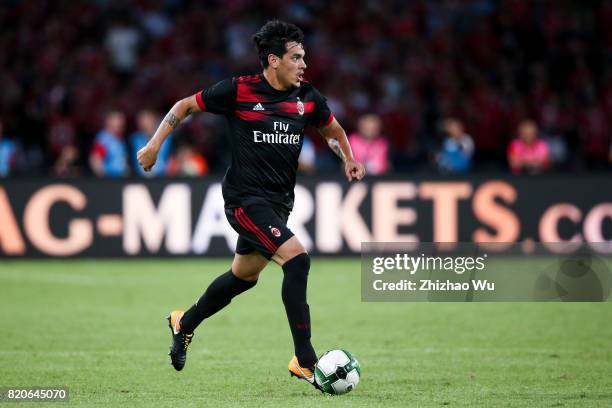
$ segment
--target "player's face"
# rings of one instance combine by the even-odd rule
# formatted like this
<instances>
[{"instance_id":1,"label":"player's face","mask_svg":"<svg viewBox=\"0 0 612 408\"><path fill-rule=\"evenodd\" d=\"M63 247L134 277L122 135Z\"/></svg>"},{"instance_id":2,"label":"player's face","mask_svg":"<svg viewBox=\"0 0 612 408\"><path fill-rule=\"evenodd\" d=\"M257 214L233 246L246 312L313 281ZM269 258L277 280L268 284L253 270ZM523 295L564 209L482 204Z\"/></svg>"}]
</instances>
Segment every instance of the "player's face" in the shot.
<instances>
[{"instance_id":1,"label":"player's face","mask_svg":"<svg viewBox=\"0 0 612 408\"><path fill-rule=\"evenodd\" d=\"M280 82L288 89L291 87L299 87L303 79L304 72L307 67L304 60L305 52L302 44L295 42L289 42L287 45L287 51L279 61L277 69L277 76Z\"/></svg>"}]
</instances>

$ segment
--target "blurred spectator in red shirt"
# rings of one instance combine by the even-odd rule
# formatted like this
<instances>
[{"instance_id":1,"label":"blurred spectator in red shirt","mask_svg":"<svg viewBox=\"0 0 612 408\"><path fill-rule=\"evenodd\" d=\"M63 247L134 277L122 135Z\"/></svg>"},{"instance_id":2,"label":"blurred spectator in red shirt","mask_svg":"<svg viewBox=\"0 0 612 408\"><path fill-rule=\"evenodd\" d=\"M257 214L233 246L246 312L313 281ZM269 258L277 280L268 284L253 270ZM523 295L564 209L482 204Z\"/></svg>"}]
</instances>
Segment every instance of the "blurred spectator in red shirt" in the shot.
<instances>
[{"instance_id":1,"label":"blurred spectator in red shirt","mask_svg":"<svg viewBox=\"0 0 612 408\"><path fill-rule=\"evenodd\" d=\"M436 156L436 160L439 170L444 173L464 173L468 171L470 167L472 158L474 151L474 143L471 137L465 133L462 122L454 118L449 118L444 121L443 129L446 136L441 149Z\"/></svg>"},{"instance_id":2,"label":"blurred spectator in red shirt","mask_svg":"<svg viewBox=\"0 0 612 408\"><path fill-rule=\"evenodd\" d=\"M518 127L518 137L512 141L508 148L508 159L511 171L515 174L519 174L523 173L534 174L541 173L547 169L549 165L549 150L547 144L538 137L538 128L535 122L528 120L523 120Z\"/></svg>"},{"instance_id":3,"label":"blurred spectator in red shirt","mask_svg":"<svg viewBox=\"0 0 612 408\"><path fill-rule=\"evenodd\" d=\"M204 156L199 153L192 146L185 144L178 148L178 151L170 159L167 166L168 176L183 176L192 177L203 176L208 173L208 163Z\"/></svg>"},{"instance_id":4,"label":"blurred spectator in red shirt","mask_svg":"<svg viewBox=\"0 0 612 408\"><path fill-rule=\"evenodd\" d=\"M386 174L389 170L389 162L388 157L389 143L381 134L381 121L378 115L372 114L367 114L360 117L358 124L358 131L349 135L349 141L351 145L355 159L363 163L368 174L373 175L381 175Z\"/></svg>"}]
</instances>

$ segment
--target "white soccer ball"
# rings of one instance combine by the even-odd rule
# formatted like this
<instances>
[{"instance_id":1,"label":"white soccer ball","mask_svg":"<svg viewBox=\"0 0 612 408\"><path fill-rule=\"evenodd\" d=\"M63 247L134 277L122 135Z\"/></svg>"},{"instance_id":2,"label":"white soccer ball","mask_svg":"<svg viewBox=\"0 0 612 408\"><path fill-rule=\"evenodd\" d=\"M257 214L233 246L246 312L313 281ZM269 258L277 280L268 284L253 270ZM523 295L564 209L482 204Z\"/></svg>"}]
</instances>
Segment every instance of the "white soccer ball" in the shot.
<instances>
[{"instance_id":1,"label":"white soccer ball","mask_svg":"<svg viewBox=\"0 0 612 408\"><path fill-rule=\"evenodd\" d=\"M354 389L359 382L361 369L360 365L356 358L348 351L343 349L329 350L321 356L315 367L315 380L321 389L326 393L338 395L347 393Z\"/></svg>"}]
</instances>

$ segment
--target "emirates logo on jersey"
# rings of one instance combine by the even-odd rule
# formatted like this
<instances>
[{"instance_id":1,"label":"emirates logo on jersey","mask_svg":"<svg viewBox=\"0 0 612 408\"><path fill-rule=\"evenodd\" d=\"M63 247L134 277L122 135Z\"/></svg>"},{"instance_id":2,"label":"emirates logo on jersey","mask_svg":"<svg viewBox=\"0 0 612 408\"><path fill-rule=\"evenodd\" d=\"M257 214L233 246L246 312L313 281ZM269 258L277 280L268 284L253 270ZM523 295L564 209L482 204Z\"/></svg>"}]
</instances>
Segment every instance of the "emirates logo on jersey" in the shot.
<instances>
[{"instance_id":1,"label":"emirates logo on jersey","mask_svg":"<svg viewBox=\"0 0 612 408\"><path fill-rule=\"evenodd\" d=\"M303 115L305 111L303 102L298 98L297 103L297 110L300 115Z\"/></svg>"}]
</instances>

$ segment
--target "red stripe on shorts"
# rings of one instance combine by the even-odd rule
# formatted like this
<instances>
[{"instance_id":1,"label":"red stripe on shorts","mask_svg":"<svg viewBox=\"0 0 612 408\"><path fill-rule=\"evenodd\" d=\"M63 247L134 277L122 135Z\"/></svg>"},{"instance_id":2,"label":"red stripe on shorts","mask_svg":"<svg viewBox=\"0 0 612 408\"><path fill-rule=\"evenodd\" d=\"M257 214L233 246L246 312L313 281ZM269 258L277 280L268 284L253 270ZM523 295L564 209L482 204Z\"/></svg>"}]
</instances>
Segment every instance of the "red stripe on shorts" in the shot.
<instances>
[{"instance_id":1,"label":"red stripe on shorts","mask_svg":"<svg viewBox=\"0 0 612 408\"><path fill-rule=\"evenodd\" d=\"M276 252L278 247L261 231L245 213L242 208L236 208L234 214L236 218L242 227L254 233L265 247L269 251L273 254Z\"/></svg>"},{"instance_id":2,"label":"red stripe on shorts","mask_svg":"<svg viewBox=\"0 0 612 408\"><path fill-rule=\"evenodd\" d=\"M265 234L265 233L258 228L255 224L247 215L242 208L238 208L244 220L246 221L247 225L250 225L254 233L258 234L263 243L268 245L270 250L275 253L278 248Z\"/></svg>"}]
</instances>

